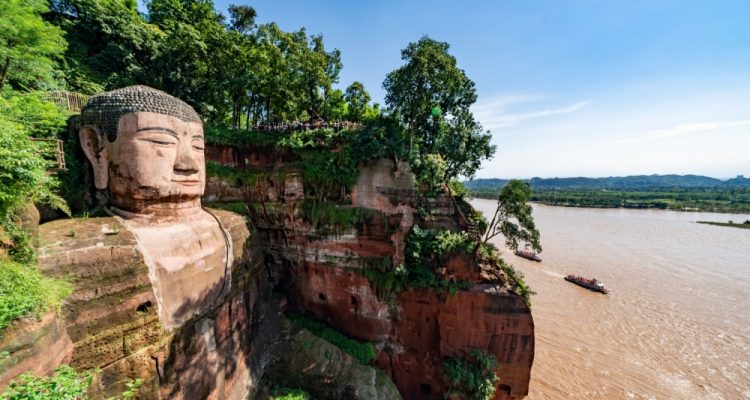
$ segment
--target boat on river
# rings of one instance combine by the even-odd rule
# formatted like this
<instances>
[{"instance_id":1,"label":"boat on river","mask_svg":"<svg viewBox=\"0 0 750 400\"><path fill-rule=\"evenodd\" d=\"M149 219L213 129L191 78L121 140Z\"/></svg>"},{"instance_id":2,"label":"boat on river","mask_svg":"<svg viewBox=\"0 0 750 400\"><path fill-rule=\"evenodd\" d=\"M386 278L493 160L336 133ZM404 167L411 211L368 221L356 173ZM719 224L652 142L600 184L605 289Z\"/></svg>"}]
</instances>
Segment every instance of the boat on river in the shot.
<instances>
[{"instance_id":1,"label":"boat on river","mask_svg":"<svg viewBox=\"0 0 750 400\"><path fill-rule=\"evenodd\" d=\"M568 275L563 279L593 291L598 292L605 294L609 293L609 289L607 289L604 283L600 281L595 278L587 278L576 275Z\"/></svg>"},{"instance_id":2,"label":"boat on river","mask_svg":"<svg viewBox=\"0 0 750 400\"><path fill-rule=\"evenodd\" d=\"M525 249L521 250L517 250L513 253L517 256L528 259L534 261L541 262L542 260L537 253L531 250Z\"/></svg>"}]
</instances>

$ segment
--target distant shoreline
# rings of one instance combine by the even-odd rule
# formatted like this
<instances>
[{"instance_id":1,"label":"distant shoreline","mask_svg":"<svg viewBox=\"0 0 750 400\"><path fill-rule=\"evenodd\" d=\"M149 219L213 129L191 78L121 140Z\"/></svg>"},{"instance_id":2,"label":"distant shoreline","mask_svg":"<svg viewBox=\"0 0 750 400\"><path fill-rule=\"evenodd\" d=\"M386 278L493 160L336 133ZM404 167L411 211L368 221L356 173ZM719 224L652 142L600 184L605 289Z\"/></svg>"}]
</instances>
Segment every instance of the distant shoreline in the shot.
<instances>
[{"instance_id":1,"label":"distant shoreline","mask_svg":"<svg viewBox=\"0 0 750 400\"><path fill-rule=\"evenodd\" d=\"M703 221L696 221L697 223L718 226L727 227L731 227L743 229L750 229L750 223L734 223L730 222L722 223L724 222Z\"/></svg>"},{"instance_id":2,"label":"distant shoreline","mask_svg":"<svg viewBox=\"0 0 750 400\"><path fill-rule=\"evenodd\" d=\"M531 202L553 206L592 208L658 209L663 210L741 214L750 214L750 189L744 188L692 188L641 190L565 189L539 189L533 187ZM474 198L495 199L500 189L491 189L487 188L475 189L470 188L469 192Z\"/></svg>"}]
</instances>

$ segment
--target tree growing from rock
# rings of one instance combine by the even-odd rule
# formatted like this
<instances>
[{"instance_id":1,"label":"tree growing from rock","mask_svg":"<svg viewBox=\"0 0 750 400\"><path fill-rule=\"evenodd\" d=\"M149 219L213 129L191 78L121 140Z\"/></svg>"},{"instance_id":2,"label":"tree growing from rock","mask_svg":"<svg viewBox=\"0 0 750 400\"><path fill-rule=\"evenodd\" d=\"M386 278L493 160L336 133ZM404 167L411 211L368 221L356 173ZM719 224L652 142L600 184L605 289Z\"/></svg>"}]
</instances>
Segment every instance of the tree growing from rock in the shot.
<instances>
[{"instance_id":1,"label":"tree growing from rock","mask_svg":"<svg viewBox=\"0 0 750 400\"><path fill-rule=\"evenodd\" d=\"M483 243L487 243L491 239L499 235L503 235L509 248L517 250L521 244L528 246L541 253L540 235L535 225L532 213L532 208L529 202L531 198L531 188L529 184L515 179L509 181L501 190L497 202L497 207L484 235Z\"/></svg>"}]
</instances>

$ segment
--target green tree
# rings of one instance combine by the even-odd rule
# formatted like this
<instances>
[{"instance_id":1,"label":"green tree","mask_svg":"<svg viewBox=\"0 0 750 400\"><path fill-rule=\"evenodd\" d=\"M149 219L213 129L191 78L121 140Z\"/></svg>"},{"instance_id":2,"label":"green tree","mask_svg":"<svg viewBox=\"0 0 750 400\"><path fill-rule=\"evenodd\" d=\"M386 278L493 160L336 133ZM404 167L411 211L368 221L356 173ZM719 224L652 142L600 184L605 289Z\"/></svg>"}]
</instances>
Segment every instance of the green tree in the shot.
<instances>
[{"instance_id":1,"label":"green tree","mask_svg":"<svg viewBox=\"0 0 750 400\"><path fill-rule=\"evenodd\" d=\"M469 107L476 102L477 97L474 84L457 65L456 59L448 53L449 45L424 36L419 41L410 43L401 53L402 59L407 63L388 74L383 85L386 91L386 104L401 120L406 126L409 136L409 153L413 159L421 154L440 154L447 163L444 180L462 175L466 177L472 177L480 165L482 160L491 158L496 148L490 144L490 132L483 132L480 125L474 118Z\"/></svg>"},{"instance_id":2,"label":"green tree","mask_svg":"<svg viewBox=\"0 0 750 400\"><path fill-rule=\"evenodd\" d=\"M43 20L41 15L49 10L45 0L3 0L0 4L0 90L8 81L15 87L31 89L54 85L53 72L56 65L56 61L62 54L66 48L61 29Z\"/></svg>"},{"instance_id":3,"label":"green tree","mask_svg":"<svg viewBox=\"0 0 750 400\"><path fill-rule=\"evenodd\" d=\"M367 106L371 99L369 93L365 90L364 85L360 82L356 81L347 87L344 93L344 99L346 100L348 108L348 119L352 121L361 121L364 117L367 110Z\"/></svg>"},{"instance_id":4,"label":"green tree","mask_svg":"<svg viewBox=\"0 0 750 400\"><path fill-rule=\"evenodd\" d=\"M515 179L509 181L501 190L497 200L497 207L484 235L483 243L487 243L492 238L501 234L505 237L506 245L516 251L521 243L530 246L535 250L541 252L540 236L535 224L532 214L532 208L529 202L531 198L531 188L529 184L520 180ZM477 244L478 251L481 244Z\"/></svg>"},{"instance_id":5,"label":"green tree","mask_svg":"<svg viewBox=\"0 0 750 400\"><path fill-rule=\"evenodd\" d=\"M62 65L65 82L69 90L91 94L106 90L139 83L159 87L158 82L159 72L151 68L154 57L158 54L160 42L164 34L157 26L148 23L138 11L135 0L51 0L50 12L47 17L50 21L64 30L68 45Z\"/></svg>"}]
</instances>

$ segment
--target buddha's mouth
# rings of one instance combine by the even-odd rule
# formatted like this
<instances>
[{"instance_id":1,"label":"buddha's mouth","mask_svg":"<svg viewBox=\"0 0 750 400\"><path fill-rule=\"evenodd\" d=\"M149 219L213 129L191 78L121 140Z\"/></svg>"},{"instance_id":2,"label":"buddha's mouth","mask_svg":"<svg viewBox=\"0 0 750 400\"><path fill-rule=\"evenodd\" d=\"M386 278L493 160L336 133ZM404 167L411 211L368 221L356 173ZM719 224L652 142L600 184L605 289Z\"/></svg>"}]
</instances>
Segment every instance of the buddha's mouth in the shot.
<instances>
[{"instance_id":1,"label":"buddha's mouth","mask_svg":"<svg viewBox=\"0 0 750 400\"><path fill-rule=\"evenodd\" d=\"M202 182L199 180L172 180L172 181L182 185L189 186L195 186L200 184Z\"/></svg>"}]
</instances>

